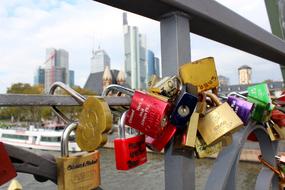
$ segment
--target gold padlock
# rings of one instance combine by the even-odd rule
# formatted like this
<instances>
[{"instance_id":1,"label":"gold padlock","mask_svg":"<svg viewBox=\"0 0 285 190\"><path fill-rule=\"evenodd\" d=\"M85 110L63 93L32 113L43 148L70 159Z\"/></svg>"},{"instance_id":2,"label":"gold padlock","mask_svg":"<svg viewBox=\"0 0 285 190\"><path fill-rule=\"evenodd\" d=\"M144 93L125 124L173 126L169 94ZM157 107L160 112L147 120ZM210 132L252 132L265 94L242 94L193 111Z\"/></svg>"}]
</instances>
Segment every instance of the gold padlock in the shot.
<instances>
[{"instance_id":1,"label":"gold padlock","mask_svg":"<svg viewBox=\"0 0 285 190\"><path fill-rule=\"evenodd\" d=\"M278 134L280 138L280 140L283 139L285 139L285 128L281 127L274 122L274 121L271 120L267 121L271 124L272 128L276 129L275 130Z\"/></svg>"},{"instance_id":2,"label":"gold padlock","mask_svg":"<svg viewBox=\"0 0 285 190\"><path fill-rule=\"evenodd\" d=\"M171 76L173 77L165 77L156 83L150 88L148 90L149 92L159 94L163 96L165 96L171 99L174 99L178 94L181 90L182 88L182 84L180 79L176 76Z\"/></svg>"},{"instance_id":3,"label":"gold padlock","mask_svg":"<svg viewBox=\"0 0 285 190\"><path fill-rule=\"evenodd\" d=\"M215 89L219 85L217 73L215 65L214 58L212 57L209 57L202 59L189 63L183 64L179 69L180 76L183 83L184 84L192 86L192 90L190 86L190 92L195 94L212 89Z\"/></svg>"},{"instance_id":4,"label":"gold padlock","mask_svg":"<svg viewBox=\"0 0 285 190\"><path fill-rule=\"evenodd\" d=\"M75 130L77 126L77 123L72 123L64 129L61 139L61 157L56 158L57 166L57 182L59 190L87 190L97 188L100 184L100 162L99 160L100 156L97 150L92 152L86 153L80 153L69 156L68 149L68 138L71 132Z\"/></svg>"},{"instance_id":5,"label":"gold padlock","mask_svg":"<svg viewBox=\"0 0 285 190\"><path fill-rule=\"evenodd\" d=\"M152 75L149 80L148 83L148 88L152 88L160 79L157 75Z\"/></svg>"},{"instance_id":6,"label":"gold padlock","mask_svg":"<svg viewBox=\"0 0 285 190\"><path fill-rule=\"evenodd\" d=\"M218 107L216 107L199 120L198 129L199 132L206 143L208 145L209 145L218 141L225 135L235 132L243 126L243 122L241 120L232 109L226 102L222 104L219 100L217 96L211 93L206 92L206 96L210 97L211 99Z\"/></svg>"},{"instance_id":7,"label":"gold padlock","mask_svg":"<svg viewBox=\"0 0 285 190\"><path fill-rule=\"evenodd\" d=\"M112 115L109 107L107 103L103 99L99 99L93 96L89 96L85 101L83 105L83 108L80 114L79 118L79 122L78 126L76 130L76 141L78 145L82 150L87 151L93 151L102 146L107 142L107 132L111 129L112 125Z\"/></svg>"},{"instance_id":8,"label":"gold padlock","mask_svg":"<svg viewBox=\"0 0 285 190\"><path fill-rule=\"evenodd\" d=\"M186 137L184 146L194 148L196 143L195 144L197 133L198 124L199 118L199 113L195 112L193 112L190 118L190 119L186 132Z\"/></svg>"},{"instance_id":9,"label":"gold padlock","mask_svg":"<svg viewBox=\"0 0 285 190\"><path fill-rule=\"evenodd\" d=\"M265 123L266 127L266 129L271 140L271 141L275 141L284 139L285 135L284 137L284 130L279 127L276 123L271 120L269 120L269 121Z\"/></svg>"},{"instance_id":10,"label":"gold padlock","mask_svg":"<svg viewBox=\"0 0 285 190\"><path fill-rule=\"evenodd\" d=\"M209 157L214 154L220 152L222 148L222 141L216 143L211 145L206 145L206 144L203 139L199 136L197 136L195 143L195 149L196 157L198 158L202 158Z\"/></svg>"}]
</instances>

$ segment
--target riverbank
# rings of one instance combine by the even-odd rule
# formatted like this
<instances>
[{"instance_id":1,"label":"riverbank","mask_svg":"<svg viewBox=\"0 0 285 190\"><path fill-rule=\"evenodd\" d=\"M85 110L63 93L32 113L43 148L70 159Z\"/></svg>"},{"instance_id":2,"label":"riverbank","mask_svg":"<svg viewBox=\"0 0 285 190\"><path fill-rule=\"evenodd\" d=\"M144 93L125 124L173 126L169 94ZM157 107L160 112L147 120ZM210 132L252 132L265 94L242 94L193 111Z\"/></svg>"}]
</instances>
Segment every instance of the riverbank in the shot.
<instances>
[{"instance_id":1,"label":"riverbank","mask_svg":"<svg viewBox=\"0 0 285 190\"><path fill-rule=\"evenodd\" d=\"M249 162L259 162L258 158L259 157L257 156L261 154L261 150L260 152L259 147L256 147L256 149L250 148L251 149L245 148L241 151L240 160L240 161ZM113 149L114 147L114 146L113 142L108 141L104 147L104 148ZM209 158L214 159L216 158L218 154L214 154L208 157ZM158 152L154 152L151 150L147 149L148 153L149 152L160 154L163 154L163 152L159 153ZM252 144L251 142L249 142L252 148L256 146L252 146L256 143ZM279 152L280 154L285 155L285 152Z\"/></svg>"}]
</instances>

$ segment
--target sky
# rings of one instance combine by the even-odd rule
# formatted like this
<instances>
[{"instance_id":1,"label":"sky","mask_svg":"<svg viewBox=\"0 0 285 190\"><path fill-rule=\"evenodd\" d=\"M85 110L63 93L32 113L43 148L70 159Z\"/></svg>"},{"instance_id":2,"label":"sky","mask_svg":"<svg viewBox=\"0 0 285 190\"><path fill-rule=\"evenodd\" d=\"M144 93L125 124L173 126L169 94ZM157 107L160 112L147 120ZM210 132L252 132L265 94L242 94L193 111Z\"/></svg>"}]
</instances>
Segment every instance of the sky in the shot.
<instances>
[{"instance_id":1,"label":"sky","mask_svg":"<svg viewBox=\"0 0 285 190\"><path fill-rule=\"evenodd\" d=\"M0 0L0 93L5 93L8 87L15 83L20 82L33 84L33 80L36 68L44 63L45 59L45 49L52 47L58 49L66 49L69 53L69 65L70 69L75 70L75 84L83 87L87 79L90 72L90 61L92 49L96 50L99 46L107 52L111 59L111 69L122 69L124 60L123 43L122 10L118 9L89 0ZM244 52L235 49L193 34L191 34L191 58L193 61L204 57L213 56L215 60L218 74L226 76L230 78L230 84L238 84L238 75L237 70L240 66L245 64L251 66L253 71L252 78L253 82L261 82L267 79L278 80L282 80L281 72L277 64ZM255 0L251 1L245 0L234 1L224 0L217 1L259 26L270 32L271 32L265 6L263 0ZM129 25L138 26L140 33L147 35L147 46L160 58L160 31L159 22L134 14L128 12L128 19Z\"/></svg>"}]
</instances>

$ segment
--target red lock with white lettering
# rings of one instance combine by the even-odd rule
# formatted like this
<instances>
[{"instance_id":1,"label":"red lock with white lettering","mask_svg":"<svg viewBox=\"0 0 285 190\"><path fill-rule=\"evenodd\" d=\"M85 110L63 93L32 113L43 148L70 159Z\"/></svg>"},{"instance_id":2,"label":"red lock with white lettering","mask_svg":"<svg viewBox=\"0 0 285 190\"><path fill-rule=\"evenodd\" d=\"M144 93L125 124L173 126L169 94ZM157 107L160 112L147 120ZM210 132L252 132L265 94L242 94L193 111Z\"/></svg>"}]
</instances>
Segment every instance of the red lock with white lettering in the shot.
<instances>
[{"instance_id":1,"label":"red lock with white lettering","mask_svg":"<svg viewBox=\"0 0 285 190\"><path fill-rule=\"evenodd\" d=\"M158 138L153 138L149 136L146 137L146 141L147 147L154 151L160 152L167 144L171 139L174 135L177 129L176 127L169 122L168 122L166 126L161 134Z\"/></svg>"},{"instance_id":2,"label":"red lock with white lettering","mask_svg":"<svg viewBox=\"0 0 285 190\"><path fill-rule=\"evenodd\" d=\"M138 130L143 133L154 138L158 137L162 132L167 123L168 116L171 109L171 104L168 97L162 96L141 91L135 91L126 87L114 84L111 84L104 89L102 93L103 97L108 95L112 91L123 93L127 95L132 97L131 105L126 117L125 124L133 128Z\"/></svg>"},{"instance_id":3,"label":"red lock with white lettering","mask_svg":"<svg viewBox=\"0 0 285 190\"><path fill-rule=\"evenodd\" d=\"M115 156L116 164L116 168L119 170L128 170L134 168L147 162L147 156L145 139L145 135L140 135L129 138L125 138L125 119L127 114L127 110L126 112L124 112L120 120L119 130L119 134L120 138L114 140Z\"/></svg>"},{"instance_id":4,"label":"red lock with white lettering","mask_svg":"<svg viewBox=\"0 0 285 190\"><path fill-rule=\"evenodd\" d=\"M171 108L171 104L167 100L166 98L152 95L145 92L139 91L135 91L132 100L129 110L127 114L125 123L131 127L136 129L149 136L155 138L159 137L167 123L167 117L169 114Z\"/></svg>"},{"instance_id":5,"label":"red lock with white lettering","mask_svg":"<svg viewBox=\"0 0 285 190\"><path fill-rule=\"evenodd\" d=\"M2 185L7 182L16 177L17 175L16 171L11 161L3 143L1 141L0 143L0 185Z\"/></svg>"}]
</instances>

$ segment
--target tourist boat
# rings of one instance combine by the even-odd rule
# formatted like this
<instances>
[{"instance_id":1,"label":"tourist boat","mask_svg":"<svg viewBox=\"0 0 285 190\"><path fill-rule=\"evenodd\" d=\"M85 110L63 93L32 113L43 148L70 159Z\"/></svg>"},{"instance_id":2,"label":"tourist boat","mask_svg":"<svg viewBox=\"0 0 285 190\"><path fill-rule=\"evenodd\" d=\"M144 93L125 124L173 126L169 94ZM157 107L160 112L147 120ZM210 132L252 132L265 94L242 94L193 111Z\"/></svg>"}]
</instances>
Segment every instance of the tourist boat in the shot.
<instances>
[{"instance_id":1,"label":"tourist boat","mask_svg":"<svg viewBox=\"0 0 285 190\"><path fill-rule=\"evenodd\" d=\"M27 148L36 149L46 150L59 151L61 150L61 143L60 143L63 130L64 126L62 125L51 125L44 128L35 128L35 127L31 125L28 129L24 128L15 127L7 128L6 129L0 128L0 141L7 144L14 145L19 147L23 147ZM69 151L75 152L77 151L81 151L75 141L75 134L72 132L69 139Z\"/></svg>"}]
</instances>

